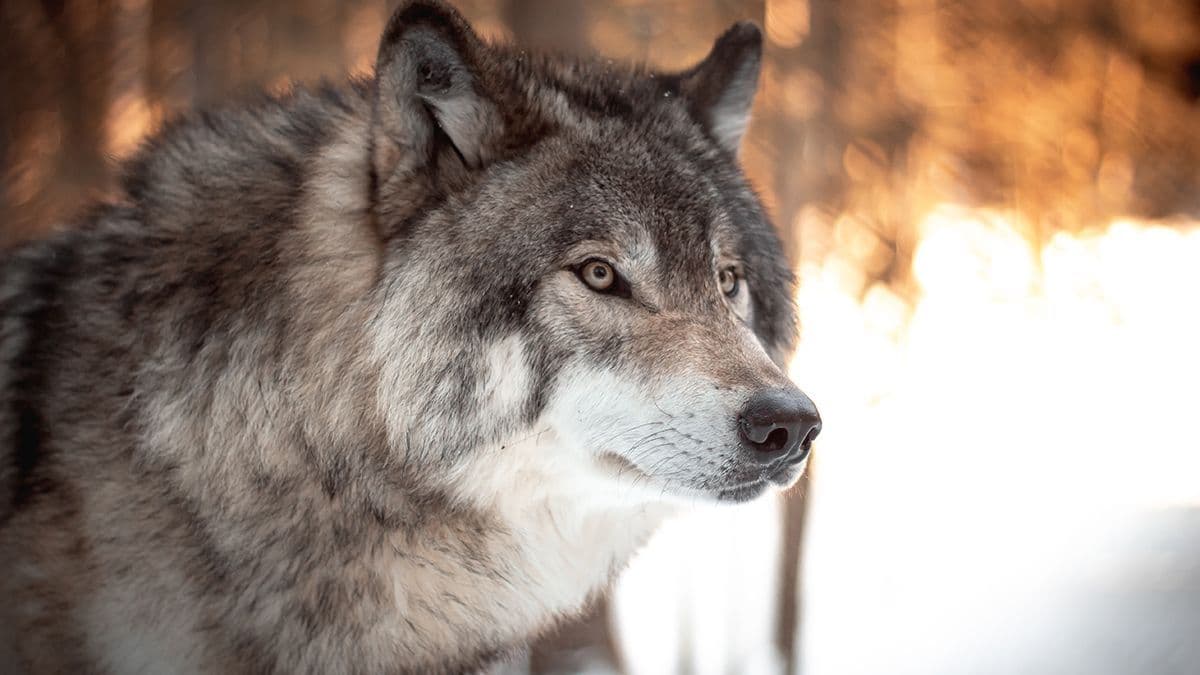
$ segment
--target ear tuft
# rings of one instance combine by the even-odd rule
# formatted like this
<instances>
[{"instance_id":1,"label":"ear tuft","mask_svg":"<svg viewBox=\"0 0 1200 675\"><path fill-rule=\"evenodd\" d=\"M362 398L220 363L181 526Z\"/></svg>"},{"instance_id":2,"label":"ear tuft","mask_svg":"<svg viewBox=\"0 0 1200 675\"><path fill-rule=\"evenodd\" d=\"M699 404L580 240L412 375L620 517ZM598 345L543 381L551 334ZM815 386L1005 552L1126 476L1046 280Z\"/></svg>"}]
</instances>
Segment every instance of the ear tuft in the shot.
<instances>
[{"instance_id":1,"label":"ear tuft","mask_svg":"<svg viewBox=\"0 0 1200 675\"><path fill-rule=\"evenodd\" d=\"M749 120L751 107L756 90L762 59L762 35L757 25L748 21L735 24L716 40L711 51L703 61L681 75L681 92L686 99L693 114L721 146L736 155Z\"/></svg>"},{"instance_id":2,"label":"ear tuft","mask_svg":"<svg viewBox=\"0 0 1200 675\"><path fill-rule=\"evenodd\" d=\"M453 8L438 1L420 0L401 4L391 17L382 37L376 64L376 86L375 117L376 169L386 176L400 166L416 167L432 160L441 131L469 168L477 168L488 160L490 141L499 135L502 124L494 104L481 93L479 67L486 46Z\"/></svg>"}]
</instances>

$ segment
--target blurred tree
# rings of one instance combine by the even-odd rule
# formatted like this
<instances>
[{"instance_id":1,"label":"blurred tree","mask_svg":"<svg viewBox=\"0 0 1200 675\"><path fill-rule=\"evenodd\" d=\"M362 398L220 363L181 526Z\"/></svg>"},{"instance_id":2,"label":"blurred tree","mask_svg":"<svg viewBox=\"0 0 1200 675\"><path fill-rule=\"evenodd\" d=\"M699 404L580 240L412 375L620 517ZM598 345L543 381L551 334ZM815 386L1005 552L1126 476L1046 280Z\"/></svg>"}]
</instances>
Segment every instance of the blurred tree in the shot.
<instances>
[{"instance_id":1,"label":"blurred tree","mask_svg":"<svg viewBox=\"0 0 1200 675\"><path fill-rule=\"evenodd\" d=\"M109 169L103 156L105 114L111 78L112 2L105 0L65 0L53 1L13 0L0 5L0 12L7 35L0 42L4 63L2 79L4 96L0 106L4 160L3 224L0 228L0 245L30 235L48 223L65 219L110 184Z\"/></svg>"}]
</instances>

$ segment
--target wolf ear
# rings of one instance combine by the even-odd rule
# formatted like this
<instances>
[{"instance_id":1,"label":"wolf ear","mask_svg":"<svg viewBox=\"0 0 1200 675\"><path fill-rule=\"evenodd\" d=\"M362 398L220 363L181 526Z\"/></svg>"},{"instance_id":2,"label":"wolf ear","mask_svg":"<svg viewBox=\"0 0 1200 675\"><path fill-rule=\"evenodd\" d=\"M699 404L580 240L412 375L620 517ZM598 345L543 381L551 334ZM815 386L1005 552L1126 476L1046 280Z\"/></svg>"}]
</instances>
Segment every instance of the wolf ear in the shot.
<instances>
[{"instance_id":1,"label":"wolf ear","mask_svg":"<svg viewBox=\"0 0 1200 675\"><path fill-rule=\"evenodd\" d=\"M481 93L478 67L486 46L454 9L436 0L403 1L393 14L383 34L376 63L376 94L373 124L374 161L377 175L384 180L399 168L416 169L436 160L439 143L449 143L469 168L477 168L489 160L489 149L501 130L502 120L494 104Z\"/></svg>"},{"instance_id":2,"label":"wolf ear","mask_svg":"<svg viewBox=\"0 0 1200 675\"><path fill-rule=\"evenodd\" d=\"M731 153L736 154L749 120L751 106L756 91L762 56L762 37L759 28L751 22L740 22L730 28L716 40L711 51L703 61L681 74L680 89L693 115L708 131L719 144Z\"/></svg>"}]
</instances>

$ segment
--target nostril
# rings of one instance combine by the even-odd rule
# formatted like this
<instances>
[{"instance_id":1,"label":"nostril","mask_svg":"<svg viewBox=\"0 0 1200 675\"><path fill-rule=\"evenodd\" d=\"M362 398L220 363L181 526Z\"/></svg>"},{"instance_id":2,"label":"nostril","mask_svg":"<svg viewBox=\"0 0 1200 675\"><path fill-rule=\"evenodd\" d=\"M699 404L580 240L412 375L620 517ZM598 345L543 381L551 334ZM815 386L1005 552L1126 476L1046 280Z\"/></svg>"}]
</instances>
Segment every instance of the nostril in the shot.
<instances>
[{"instance_id":1,"label":"nostril","mask_svg":"<svg viewBox=\"0 0 1200 675\"><path fill-rule=\"evenodd\" d=\"M804 446L810 445L818 436L822 428L821 424L819 421L809 429L803 441Z\"/></svg>"},{"instance_id":2,"label":"nostril","mask_svg":"<svg viewBox=\"0 0 1200 675\"><path fill-rule=\"evenodd\" d=\"M786 448L790 436L788 428L777 424L773 422L755 423L743 417L739 419L739 426L742 437L748 444L756 450L766 452L777 452Z\"/></svg>"},{"instance_id":3,"label":"nostril","mask_svg":"<svg viewBox=\"0 0 1200 675\"><path fill-rule=\"evenodd\" d=\"M768 452L777 452L786 448L789 436L787 429L783 428L776 428L769 433L764 441L759 444L759 449Z\"/></svg>"},{"instance_id":4,"label":"nostril","mask_svg":"<svg viewBox=\"0 0 1200 675\"><path fill-rule=\"evenodd\" d=\"M775 429L775 425L770 423L756 423L741 415L738 420L740 433L747 441L756 446L766 443L771 432Z\"/></svg>"},{"instance_id":5,"label":"nostril","mask_svg":"<svg viewBox=\"0 0 1200 675\"><path fill-rule=\"evenodd\" d=\"M810 399L798 390L777 389L760 392L751 398L743 407L738 416L738 425L744 448L753 451L762 461L773 460L779 457L803 457L821 430L820 417Z\"/></svg>"}]
</instances>

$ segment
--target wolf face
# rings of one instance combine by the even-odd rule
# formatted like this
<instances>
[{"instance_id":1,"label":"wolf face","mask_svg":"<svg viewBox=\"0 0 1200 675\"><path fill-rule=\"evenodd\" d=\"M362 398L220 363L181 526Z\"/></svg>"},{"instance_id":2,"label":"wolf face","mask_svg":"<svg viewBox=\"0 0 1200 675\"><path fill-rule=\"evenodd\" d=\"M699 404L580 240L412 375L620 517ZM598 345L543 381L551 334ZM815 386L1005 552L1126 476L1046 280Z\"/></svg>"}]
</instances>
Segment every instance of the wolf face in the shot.
<instances>
[{"instance_id":1,"label":"wolf face","mask_svg":"<svg viewBox=\"0 0 1200 675\"><path fill-rule=\"evenodd\" d=\"M741 501L796 480L821 425L815 406L778 368L791 348L795 332L794 283L777 237L738 166L736 156L758 75L762 40L755 26L740 23L719 38L707 59L686 72L665 74L594 63L547 59L482 43L456 13L438 5L417 2L393 16L381 45L373 131L375 171L382 237L404 243L390 260L390 307L382 313L376 344L380 360L395 364L381 384L393 441L415 456L455 457L471 471L494 472L500 449L510 452L532 435L544 440L523 461L555 468L538 473L553 481L577 473L635 500L673 496ZM444 337L436 355L414 353L410 344L426 344L405 321L420 306L426 332ZM427 198L440 201L432 218L412 219L412 178L421 176Z\"/></svg>"}]
</instances>

